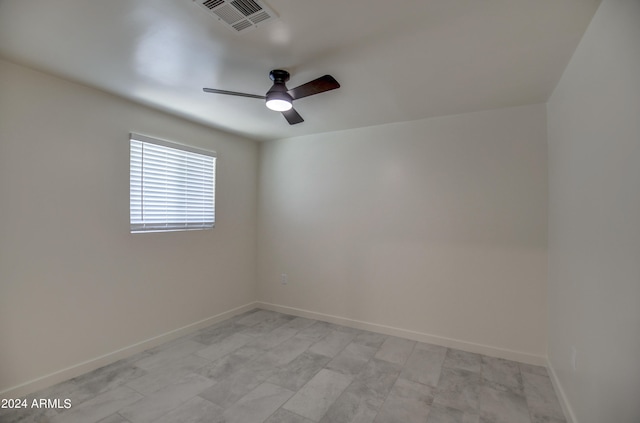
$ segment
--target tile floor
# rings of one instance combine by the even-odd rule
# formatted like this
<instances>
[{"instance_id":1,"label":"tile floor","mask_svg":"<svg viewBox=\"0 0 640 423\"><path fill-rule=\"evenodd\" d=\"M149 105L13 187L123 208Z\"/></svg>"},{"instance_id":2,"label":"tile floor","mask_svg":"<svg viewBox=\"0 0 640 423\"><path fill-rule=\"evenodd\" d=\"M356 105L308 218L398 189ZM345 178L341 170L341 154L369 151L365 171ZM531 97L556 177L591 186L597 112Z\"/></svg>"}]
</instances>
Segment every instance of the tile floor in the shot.
<instances>
[{"instance_id":1,"label":"tile floor","mask_svg":"<svg viewBox=\"0 0 640 423\"><path fill-rule=\"evenodd\" d=\"M27 398L71 399L72 407L67 409L0 410L0 423L10 423L337 423L561 423L565 420L545 368L528 365L264 310L254 310L36 393Z\"/></svg>"}]
</instances>

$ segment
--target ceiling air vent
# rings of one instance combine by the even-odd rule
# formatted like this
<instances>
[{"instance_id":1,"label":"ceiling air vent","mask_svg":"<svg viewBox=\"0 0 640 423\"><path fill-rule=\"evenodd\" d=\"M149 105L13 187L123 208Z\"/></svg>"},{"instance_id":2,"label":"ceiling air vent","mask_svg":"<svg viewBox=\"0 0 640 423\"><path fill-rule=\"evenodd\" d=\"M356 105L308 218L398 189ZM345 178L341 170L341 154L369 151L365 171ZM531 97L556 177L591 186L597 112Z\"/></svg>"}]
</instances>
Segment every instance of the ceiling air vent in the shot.
<instances>
[{"instance_id":1,"label":"ceiling air vent","mask_svg":"<svg viewBox=\"0 0 640 423\"><path fill-rule=\"evenodd\" d=\"M275 12L259 0L193 0L199 5L220 22L224 23L226 27L237 33L247 32L267 23L277 19Z\"/></svg>"}]
</instances>

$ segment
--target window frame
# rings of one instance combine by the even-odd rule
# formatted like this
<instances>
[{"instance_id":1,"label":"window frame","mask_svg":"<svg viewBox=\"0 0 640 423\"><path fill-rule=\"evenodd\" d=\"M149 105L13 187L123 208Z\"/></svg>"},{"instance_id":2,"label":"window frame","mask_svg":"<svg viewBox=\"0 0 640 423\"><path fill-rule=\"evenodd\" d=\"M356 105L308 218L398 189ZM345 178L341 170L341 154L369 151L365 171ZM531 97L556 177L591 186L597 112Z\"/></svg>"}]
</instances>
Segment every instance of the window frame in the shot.
<instances>
[{"instance_id":1,"label":"window frame","mask_svg":"<svg viewBox=\"0 0 640 423\"><path fill-rule=\"evenodd\" d=\"M143 233L166 232L201 230L214 229L216 221L216 190L217 154L214 150L209 150L171 141L156 138L131 132L129 137L129 231L133 234ZM135 214L133 210L134 198L133 199L134 191L133 178L134 166L133 141L142 143L144 152L144 144L149 144L199 155L211 157L212 197L212 221L205 219L199 222L170 222L168 218L163 222L145 222L142 213L139 219ZM145 205L144 200L144 190L143 179L141 179L139 191L140 199L140 208L142 211ZM144 153L142 153L142 159L140 165L135 167L140 171L140 177L143 178L144 172Z\"/></svg>"}]
</instances>

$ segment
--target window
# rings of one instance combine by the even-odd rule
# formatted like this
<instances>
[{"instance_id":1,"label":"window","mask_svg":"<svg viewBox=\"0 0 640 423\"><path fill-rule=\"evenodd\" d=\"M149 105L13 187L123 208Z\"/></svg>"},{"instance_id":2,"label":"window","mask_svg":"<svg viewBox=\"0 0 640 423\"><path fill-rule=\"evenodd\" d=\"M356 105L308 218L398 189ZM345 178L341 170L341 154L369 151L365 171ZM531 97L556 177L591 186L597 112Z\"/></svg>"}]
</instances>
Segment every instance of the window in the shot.
<instances>
[{"instance_id":1,"label":"window","mask_svg":"<svg viewBox=\"0 0 640 423\"><path fill-rule=\"evenodd\" d=\"M159 140L136 134L130 134L130 229L131 233L203 229L213 228L215 220L215 179L216 153Z\"/></svg>"}]
</instances>

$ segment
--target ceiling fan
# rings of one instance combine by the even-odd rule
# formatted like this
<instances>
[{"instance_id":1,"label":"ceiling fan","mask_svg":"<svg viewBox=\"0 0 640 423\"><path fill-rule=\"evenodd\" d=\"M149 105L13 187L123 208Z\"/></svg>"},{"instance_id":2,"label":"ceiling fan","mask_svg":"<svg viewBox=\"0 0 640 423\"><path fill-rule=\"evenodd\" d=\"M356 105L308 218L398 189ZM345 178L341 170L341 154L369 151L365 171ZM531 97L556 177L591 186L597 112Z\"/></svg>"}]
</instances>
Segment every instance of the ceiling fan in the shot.
<instances>
[{"instance_id":1,"label":"ceiling fan","mask_svg":"<svg viewBox=\"0 0 640 423\"><path fill-rule=\"evenodd\" d=\"M254 98L265 100L268 108L275 111L280 111L291 126L305 121L296 110L292 107L292 101L302 98L339 88L340 84L330 75L326 75L301 85L292 89L287 89L285 83L289 80L290 74L286 70L277 69L270 71L269 76L274 83L264 96L239 92L215 89L211 88L203 88L203 92Z\"/></svg>"}]
</instances>

